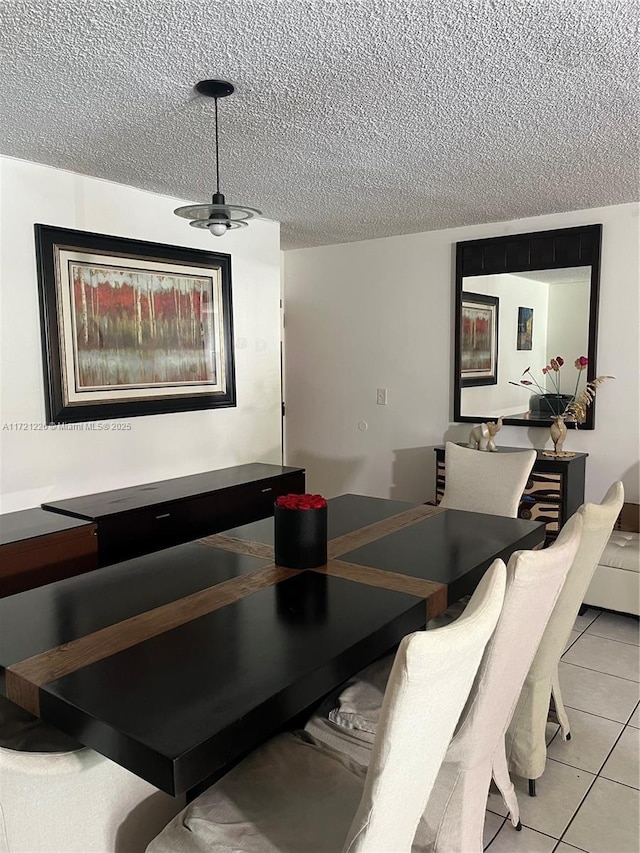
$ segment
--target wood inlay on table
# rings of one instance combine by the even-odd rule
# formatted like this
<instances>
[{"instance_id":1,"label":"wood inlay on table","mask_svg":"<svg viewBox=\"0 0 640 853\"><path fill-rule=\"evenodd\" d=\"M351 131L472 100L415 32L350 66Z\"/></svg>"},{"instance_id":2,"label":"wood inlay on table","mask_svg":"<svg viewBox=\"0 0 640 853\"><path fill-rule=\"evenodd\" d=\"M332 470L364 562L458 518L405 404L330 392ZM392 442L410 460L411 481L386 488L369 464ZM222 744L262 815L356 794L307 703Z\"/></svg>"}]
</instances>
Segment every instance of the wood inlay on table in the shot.
<instances>
[{"instance_id":1,"label":"wood inlay on table","mask_svg":"<svg viewBox=\"0 0 640 853\"><path fill-rule=\"evenodd\" d=\"M89 665L214 611L258 590L295 576L297 571L275 566L269 566L223 582L185 597L137 615L66 643L8 667L6 671L6 688L8 697L34 715L39 716L39 687Z\"/></svg>"},{"instance_id":2,"label":"wood inlay on table","mask_svg":"<svg viewBox=\"0 0 640 853\"><path fill-rule=\"evenodd\" d=\"M47 683L229 604L264 587L277 583L298 573L293 570L272 565L217 584L58 646L8 667L6 671L7 697L36 716L40 715L39 688ZM427 600L426 619L433 618L446 608L446 587L441 584L332 560L321 572L377 587L411 594ZM437 513L447 511L442 508L419 506L376 522L332 540L329 544L329 552L338 554L363 544L367 544ZM204 544L249 556L273 558L273 546L217 534L199 541Z\"/></svg>"},{"instance_id":3,"label":"wood inlay on table","mask_svg":"<svg viewBox=\"0 0 640 853\"><path fill-rule=\"evenodd\" d=\"M329 502L329 560L327 566L311 571L289 570L273 565L273 519L268 519L30 591L0 601L0 661L9 698L169 793L179 793L194 787L213 773L223 773L246 753L358 671L447 607L447 598L472 589L493 558L536 545L545 536L542 524L357 496L342 496Z\"/></svg>"}]
</instances>

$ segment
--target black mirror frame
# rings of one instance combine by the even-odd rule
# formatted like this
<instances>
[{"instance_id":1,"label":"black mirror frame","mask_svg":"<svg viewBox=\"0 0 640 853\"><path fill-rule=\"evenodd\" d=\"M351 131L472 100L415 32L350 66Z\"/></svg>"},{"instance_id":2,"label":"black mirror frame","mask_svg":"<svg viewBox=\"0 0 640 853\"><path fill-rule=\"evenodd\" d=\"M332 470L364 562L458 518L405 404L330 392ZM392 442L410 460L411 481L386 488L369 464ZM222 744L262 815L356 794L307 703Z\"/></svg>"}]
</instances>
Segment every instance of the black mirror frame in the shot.
<instances>
[{"instance_id":1,"label":"black mirror frame","mask_svg":"<svg viewBox=\"0 0 640 853\"><path fill-rule=\"evenodd\" d=\"M588 358L587 381L596 377L596 358L602 224L584 226L460 242L456 244L455 310L454 329L454 422L479 422L488 420L494 416L483 415L467 416L461 414L461 392L463 385L460 378L461 364L461 342L460 338L463 279L474 276L502 273L511 273L582 266L591 266L588 342ZM504 425L527 427L549 427L551 420L503 418ZM578 425L580 429L591 430L595 429L595 401L587 408L586 423ZM468 290L473 288L468 280L465 285Z\"/></svg>"}]
</instances>

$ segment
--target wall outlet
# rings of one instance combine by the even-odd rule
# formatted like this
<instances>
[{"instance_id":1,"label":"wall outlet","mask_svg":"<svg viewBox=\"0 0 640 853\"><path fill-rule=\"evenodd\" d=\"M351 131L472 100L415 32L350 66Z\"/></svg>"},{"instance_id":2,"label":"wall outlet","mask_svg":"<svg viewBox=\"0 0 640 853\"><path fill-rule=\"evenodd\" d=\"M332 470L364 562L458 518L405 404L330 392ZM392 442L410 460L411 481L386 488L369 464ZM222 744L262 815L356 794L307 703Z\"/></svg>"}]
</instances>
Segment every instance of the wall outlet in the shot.
<instances>
[{"instance_id":1,"label":"wall outlet","mask_svg":"<svg viewBox=\"0 0 640 853\"><path fill-rule=\"evenodd\" d=\"M387 388L377 388L377 397L376 401L378 405L387 405Z\"/></svg>"}]
</instances>

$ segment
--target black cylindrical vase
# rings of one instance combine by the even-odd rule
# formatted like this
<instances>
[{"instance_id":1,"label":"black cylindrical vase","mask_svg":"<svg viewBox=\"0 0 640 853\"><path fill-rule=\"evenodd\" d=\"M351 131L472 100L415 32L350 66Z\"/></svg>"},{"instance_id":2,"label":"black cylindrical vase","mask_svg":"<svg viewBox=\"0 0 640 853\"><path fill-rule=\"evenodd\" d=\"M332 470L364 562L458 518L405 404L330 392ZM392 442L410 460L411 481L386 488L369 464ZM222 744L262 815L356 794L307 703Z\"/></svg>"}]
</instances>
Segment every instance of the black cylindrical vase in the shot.
<instances>
[{"instance_id":1,"label":"black cylindrical vase","mask_svg":"<svg viewBox=\"0 0 640 853\"><path fill-rule=\"evenodd\" d=\"M283 567L299 569L313 568L325 565L327 561L327 506L316 509L290 509L276 504L274 508L274 547L276 564Z\"/></svg>"}]
</instances>

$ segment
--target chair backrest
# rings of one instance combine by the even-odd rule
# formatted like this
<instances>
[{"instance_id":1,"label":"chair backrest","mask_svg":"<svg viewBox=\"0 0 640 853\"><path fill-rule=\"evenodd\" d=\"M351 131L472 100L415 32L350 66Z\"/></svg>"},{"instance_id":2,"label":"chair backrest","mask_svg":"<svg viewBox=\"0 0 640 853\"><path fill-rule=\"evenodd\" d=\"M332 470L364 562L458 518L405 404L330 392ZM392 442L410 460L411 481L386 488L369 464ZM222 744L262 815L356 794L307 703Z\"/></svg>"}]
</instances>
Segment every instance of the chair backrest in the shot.
<instances>
[{"instance_id":1,"label":"chair backrest","mask_svg":"<svg viewBox=\"0 0 640 853\"><path fill-rule=\"evenodd\" d=\"M507 565L507 582L504 605L495 631L488 645L473 688L447 755L447 761L453 761L469 767L493 756L500 739L504 735L543 632L579 546L583 519L576 513L564 527L555 543L546 550L514 552Z\"/></svg>"},{"instance_id":2,"label":"chair backrest","mask_svg":"<svg viewBox=\"0 0 640 853\"><path fill-rule=\"evenodd\" d=\"M447 441L445 449L445 492L440 505L444 507L501 516L517 517L519 503L537 455L535 449L508 453L479 451L459 446Z\"/></svg>"},{"instance_id":3,"label":"chair backrest","mask_svg":"<svg viewBox=\"0 0 640 853\"><path fill-rule=\"evenodd\" d=\"M503 561L497 559L485 574L463 614L458 620L443 628L415 633L404 638L398 648L387 686L362 798L344 849L350 853L374 853L381 850L409 851L419 822L460 714L467 698L484 651L498 620L504 599L506 571Z\"/></svg>"},{"instance_id":4,"label":"chair backrest","mask_svg":"<svg viewBox=\"0 0 640 853\"><path fill-rule=\"evenodd\" d=\"M608 490L601 504L584 503L577 512L583 519L583 530L580 545L552 613L531 667L530 674L534 679L552 677L569 636L581 604L620 511L624 500L624 488L622 482L616 482Z\"/></svg>"}]
</instances>

